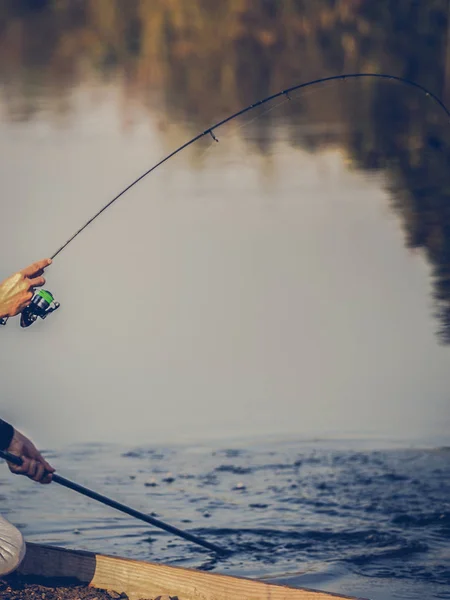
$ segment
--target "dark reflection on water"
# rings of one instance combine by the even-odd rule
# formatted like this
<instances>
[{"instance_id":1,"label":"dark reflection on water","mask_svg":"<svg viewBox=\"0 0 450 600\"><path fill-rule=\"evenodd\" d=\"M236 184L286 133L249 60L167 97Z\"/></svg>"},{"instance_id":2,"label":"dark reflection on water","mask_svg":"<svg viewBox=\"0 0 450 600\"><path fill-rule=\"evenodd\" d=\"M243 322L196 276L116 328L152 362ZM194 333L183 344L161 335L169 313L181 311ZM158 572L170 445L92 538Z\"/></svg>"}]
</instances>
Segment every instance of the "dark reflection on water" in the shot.
<instances>
[{"instance_id":1,"label":"dark reflection on water","mask_svg":"<svg viewBox=\"0 0 450 600\"><path fill-rule=\"evenodd\" d=\"M0 5L0 66L1 94L8 119L29 120L43 110L55 118L70 119L73 89L82 83L115 81L121 88L124 124L131 124L136 103L151 110L158 108L162 130L170 123L184 121L193 133L256 99L301 81L344 72L386 72L413 79L448 99L450 60L448 26L449 2L442 0L424 3L403 0L393 3L370 3L359 0L319 0L315 2L265 0L215 3L203 0L183 1L108 0L51 1L5 0ZM392 205L402 221L406 247L423 250L433 268L433 298L441 341L450 343L450 226L449 123L434 105L416 91L372 81L342 85L281 109L287 117L325 125L324 134L291 142L311 149L331 143L327 125L341 123L341 131L331 136L333 144L345 147L359 169L386 172L392 195ZM266 153L274 133L268 120L254 122L258 140L253 148Z\"/></svg>"}]
</instances>

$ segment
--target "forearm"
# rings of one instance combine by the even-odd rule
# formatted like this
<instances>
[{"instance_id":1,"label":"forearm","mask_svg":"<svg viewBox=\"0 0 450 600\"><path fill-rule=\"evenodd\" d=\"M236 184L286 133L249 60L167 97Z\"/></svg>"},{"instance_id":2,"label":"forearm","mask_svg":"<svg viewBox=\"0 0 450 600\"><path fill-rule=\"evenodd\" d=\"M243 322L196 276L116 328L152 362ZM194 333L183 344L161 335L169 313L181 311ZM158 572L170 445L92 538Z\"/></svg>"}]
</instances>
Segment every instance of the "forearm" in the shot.
<instances>
[{"instance_id":1,"label":"forearm","mask_svg":"<svg viewBox=\"0 0 450 600\"><path fill-rule=\"evenodd\" d=\"M0 450L5 450L10 446L14 433L14 428L8 423L0 419Z\"/></svg>"}]
</instances>

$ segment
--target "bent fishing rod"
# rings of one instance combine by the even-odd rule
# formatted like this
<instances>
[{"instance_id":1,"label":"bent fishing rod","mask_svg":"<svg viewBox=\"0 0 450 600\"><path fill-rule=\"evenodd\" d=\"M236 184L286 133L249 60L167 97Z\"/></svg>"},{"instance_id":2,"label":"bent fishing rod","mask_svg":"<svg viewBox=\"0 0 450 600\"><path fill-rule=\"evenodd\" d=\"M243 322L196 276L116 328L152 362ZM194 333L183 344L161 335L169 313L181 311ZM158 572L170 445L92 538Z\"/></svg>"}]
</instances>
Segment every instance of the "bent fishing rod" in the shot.
<instances>
[{"instance_id":1,"label":"bent fishing rod","mask_svg":"<svg viewBox=\"0 0 450 600\"><path fill-rule=\"evenodd\" d=\"M225 556L231 554L231 551L218 546L188 532L179 529L162 521L143 513L78 484L53 472L52 481L92 499L93 499L138 519L203 547L214 552L219 555ZM21 466L24 462L20 457L7 452L0 450L0 457L6 461L17 466Z\"/></svg>"},{"instance_id":2,"label":"bent fishing rod","mask_svg":"<svg viewBox=\"0 0 450 600\"><path fill-rule=\"evenodd\" d=\"M225 118L201 132L166 156L142 174L122 190L87 221L61 246L50 256L52 260L56 257L92 223L111 206L138 183L169 160L202 138L209 135L214 141L219 142L214 132L227 123L281 96L291 101L290 93L326 82L364 78L375 78L393 81L418 89L438 104L445 113L450 121L450 111L440 98L421 84L406 78L389 74L371 73L351 73L320 78L292 86L276 93L259 100ZM50 292L41 289L33 295L30 305L22 312L21 327L27 327L36 321L38 316L44 319L59 306ZM0 324L6 324L7 319L0 320Z\"/></svg>"}]
</instances>

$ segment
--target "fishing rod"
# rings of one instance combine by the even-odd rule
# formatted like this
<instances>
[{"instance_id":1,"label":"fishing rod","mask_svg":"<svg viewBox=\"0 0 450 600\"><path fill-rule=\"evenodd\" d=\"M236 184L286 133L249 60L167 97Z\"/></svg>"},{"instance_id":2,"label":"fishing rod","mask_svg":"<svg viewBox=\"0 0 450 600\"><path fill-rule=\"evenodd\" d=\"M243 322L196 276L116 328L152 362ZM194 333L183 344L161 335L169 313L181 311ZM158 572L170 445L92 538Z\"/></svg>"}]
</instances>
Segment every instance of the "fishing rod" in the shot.
<instances>
[{"instance_id":1,"label":"fishing rod","mask_svg":"<svg viewBox=\"0 0 450 600\"><path fill-rule=\"evenodd\" d=\"M223 119L200 133L167 155L124 188L85 223L61 246L50 256L52 260L56 257L95 220L133 187L147 176L165 163L170 159L202 138L209 135L215 142L219 141L214 132L222 126L240 116L275 99L283 96L291 100L290 94L298 90L310 87L320 83L361 78L375 78L394 81L413 87L423 92L440 106L450 120L450 111L440 98L421 84L406 78L389 74L371 73L351 73L320 78L292 86L281 91L261 99ZM59 303L55 302L52 294L45 290L41 290L34 295L29 306L24 312L25 316L21 318L21 327L28 327L35 322L38 316L44 319L52 312L59 307ZM8 319L3 319L0 324L5 324Z\"/></svg>"},{"instance_id":2,"label":"fishing rod","mask_svg":"<svg viewBox=\"0 0 450 600\"><path fill-rule=\"evenodd\" d=\"M53 472L52 481L81 494L95 500L154 526L185 539L223 556L231 554L231 551L218 546L203 539L195 535L179 529L155 518L145 514L76 483ZM0 450L0 457L6 461L15 465L20 466L23 464L23 460L18 456Z\"/></svg>"}]
</instances>

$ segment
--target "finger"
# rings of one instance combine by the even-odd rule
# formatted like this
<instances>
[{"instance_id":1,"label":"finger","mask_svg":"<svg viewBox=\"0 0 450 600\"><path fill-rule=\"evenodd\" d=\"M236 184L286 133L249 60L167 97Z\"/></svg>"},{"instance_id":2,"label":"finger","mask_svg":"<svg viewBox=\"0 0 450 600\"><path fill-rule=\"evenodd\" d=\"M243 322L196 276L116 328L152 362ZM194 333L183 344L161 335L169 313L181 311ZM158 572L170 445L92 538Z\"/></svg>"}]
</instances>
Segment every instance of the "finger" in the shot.
<instances>
[{"instance_id":1,"label":"finger","mask_svg":"<svg viewBox=\"0 0 450 600\"><path fill-rule=\"evenodd\" d=\"M46 471L51 474L54 473L55 469L44 459L41 456L41 462L42 462L44 466Z\"/></svg>"},{"instance_id":2,"label":"finger","mask_svg":"<svg viewBox=\"0 0 450 600\"><path fill-rule=\"evenodd\" d=\"M51 259L44 259L36 262L22 270L21 273L26 277L32 277L42 270L42 271L52 263Z\"/></svg>"},{"instance_id":3,"label":"finger","mask_svg":"<svg viewBox=\"0 0 450 600\"><path fill-rule=\"evenodd\" d=\"M33 477L32 478L34 481L39 482L42 480L45 475L45 468L43 464L41 463L37 463L37 465L35 473Z\"/></svg>"},{"instance_id":4,"label":"finger","mask_svg":"<svg viewBox=\"0 0 450 600\"><path fill-rule=\"evenodd\" d=\"M37 450L33 451L33 456L36 460L44 465L45 470L49 472L49 473L53 473L55 470L44 458L41 453Z\"/></svg>"},{"instance_id":5,"label":"finger","mask_svg":"<svg viewBox=\"0 0 450 600\"><path fill-rule=\"evenodd\" d=\"M19 474L20 472L21 467L20 467L8 462L7 464L10 471L15 474Z\"/></svg>"},{"instance_id":6,"label":"finger","mask_svg":"<svg viewBox=\"0 0 450 600\"><path fill-rule=\"evenodd\" d=\"M44 277L43 276L39 276L41 277L31 278L28 279L29 283L29 288L40 287L44 285L46 281Z\"/></svg>"},{"instance_id":7,"label":"finger","mask_svg":"<svg viewBox=\"0 0 450 600\"><path fill-rule=\"evenodd\" d=\"M52 475L51 473L47 473L44 477L40 482L42 484L48 484L52 482Z\"/></svg>"},{"instance_id":8,"label":"finger","mask_svg":"<svg viewBox=\"0 0 450 600\"><path fill-rule=\"evenodd\" d=\"M22 461L21 465L16 465L13 463L7 461L8 468L9 468L11 472L16 473L21 471L23 467L23 458ZM21 458L17 453L13 452L11 452L11 454L17 457Z\"/></svg>"},{"instance_id":9,"label":"finger","mask_svg":"<svg viewBox=\"0 0 450 600\"><path fill-rule=\"evenodd\" d=\"M28 469L25 473L25 475L32 479L34 479L35 476L38 468L39 463L35 460L31 459L29 463Z\"/></svg>"},{"instance_id":10,"label":"finger","mask_svg":"<svg viewBox=\"0 0 450 600\"><path fill-rule=\"evenodd\" d=\"M10 463L8 463L8 466L11 472L15 474L27 474L30 466L30 462L31 462L29 458L21 457L22 458L22 462L21 466Z\"/></svg>"}]
</instances>

